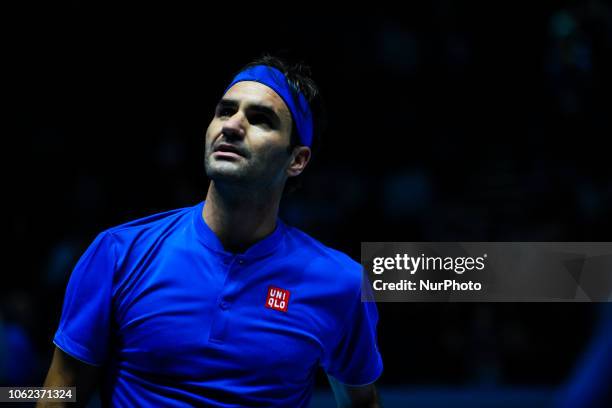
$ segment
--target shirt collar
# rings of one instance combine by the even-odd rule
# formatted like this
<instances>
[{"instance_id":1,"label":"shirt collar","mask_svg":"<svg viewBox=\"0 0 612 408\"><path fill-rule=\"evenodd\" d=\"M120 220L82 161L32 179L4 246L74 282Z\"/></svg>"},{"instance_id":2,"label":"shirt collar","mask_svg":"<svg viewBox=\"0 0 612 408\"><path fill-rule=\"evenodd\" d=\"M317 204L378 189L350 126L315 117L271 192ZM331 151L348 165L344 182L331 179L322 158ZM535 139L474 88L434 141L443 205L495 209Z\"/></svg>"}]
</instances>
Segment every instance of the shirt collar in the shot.
<instances>
[{"instance_id":1,"label":"shirt collar","mask_svg":"<svg viewBox=\"0 0 612 408\"><path fill-rule=\"evenodd\" d=\"M226 250L214 232L212 231L203 218L202 213L205 201L203 201L193 207L193 221L199 240L208 248L225 256L233 256L237 255ZM245 258L253 259L263 257L273 252L280 244L284 235L285 225L280 218L277 217L275 230L269 235L251 246L241 255Z\"/></svg>"}]
</instances>

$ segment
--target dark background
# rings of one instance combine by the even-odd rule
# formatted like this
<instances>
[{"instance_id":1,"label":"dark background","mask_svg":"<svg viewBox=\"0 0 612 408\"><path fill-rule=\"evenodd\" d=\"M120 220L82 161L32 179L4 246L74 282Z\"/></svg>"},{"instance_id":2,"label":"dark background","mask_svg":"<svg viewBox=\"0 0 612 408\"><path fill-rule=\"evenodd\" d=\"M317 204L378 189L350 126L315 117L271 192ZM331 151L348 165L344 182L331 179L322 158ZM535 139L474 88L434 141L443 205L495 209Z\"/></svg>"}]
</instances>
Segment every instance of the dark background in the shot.
<instances>
[{"instance_id":1,"label":"dark background","mask_svg":"<svg viewBox=\"0 0 612 408\"><path fill-rule=\"evenodd\" d=\"M358 260L361 241L611 241L612 190L609 143L612 58L612 5L605 1L505 2L454 2L438 0L403 4L402 9L331 15L298 9L281 17L266 12L264 3L250 4L255 11L227 3L226 10L166 5L104 6L80 2L46 5L29 4L4 16L9 22L2 59L9 116L4 128L9 246L2 280L0 318L0 384L41 384L52 353L52 337L59 320L65 284L78 257L101 230L143 216L203 201L208 183L203 169L203 132L212 117L214 105L237 69L266 51L309 63L321 88L329 115L329 128L317 155L302 178L303 187L284 201L281 215L286 221ZM380 304L379 343L386 367L379 384L389 389L443 387L466 389L563 389L601 322L598 304ZM326 387L322 372L318 384Z\"/></svg>"}]
</instances>

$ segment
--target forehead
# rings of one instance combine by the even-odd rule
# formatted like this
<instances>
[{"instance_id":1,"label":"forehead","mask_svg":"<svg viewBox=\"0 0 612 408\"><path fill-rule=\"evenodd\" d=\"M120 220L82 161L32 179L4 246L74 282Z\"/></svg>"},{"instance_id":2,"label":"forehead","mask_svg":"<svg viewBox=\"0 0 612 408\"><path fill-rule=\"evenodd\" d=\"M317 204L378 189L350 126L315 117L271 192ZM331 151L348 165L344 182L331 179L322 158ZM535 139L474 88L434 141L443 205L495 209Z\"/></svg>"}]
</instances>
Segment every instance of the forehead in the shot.
<instances>
[{"instance_id":1,"label":"forehead","mask_svg":"<svg viewBox=\"0 0 612 408\"><path fill-rule=\"evenodd\" d=\"M241 81L233 85L225 94L223 99L227 99L236 100L239 104L252 105L257 105L267 107L273 110L281 118L285 120L291 120L291 114L287 106L281 97L276 92L266 85L253 81Z\"/></svg>"}]
</instances>

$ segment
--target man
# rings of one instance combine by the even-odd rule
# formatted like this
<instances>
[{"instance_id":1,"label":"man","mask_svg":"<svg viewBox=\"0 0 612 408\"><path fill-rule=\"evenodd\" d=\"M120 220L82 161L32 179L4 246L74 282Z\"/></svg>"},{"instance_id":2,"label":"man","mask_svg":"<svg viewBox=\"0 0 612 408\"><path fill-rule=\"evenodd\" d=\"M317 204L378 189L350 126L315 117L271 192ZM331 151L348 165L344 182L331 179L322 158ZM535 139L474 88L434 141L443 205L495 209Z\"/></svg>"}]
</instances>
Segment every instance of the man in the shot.
<instances>
[{"instance_id":1,"label":"man","mask_svg":"<svg viewBox=\"0 0 612 408\"><path fill-rule=\"evenodd\" d=\"M109 229L98 236L78 262L68 284L60 324L53 341L57 347L44 386L77 386L77 399L84 404L99 380L102 403L114 406L275 406L300 407L309 405L317 366L324 367L340 406L378 406L374 382L382 373L382 361L376 345L377 310L374 303L361 301L361 266L342 253L328 248L302 232L283 223L276 214L287 179L301 175L310 160L312 142L317 133L317 88L301 67L291 67L274 57L265 57L248 65L234 78L216 108L215 114L205 134L205 169L211 181L205 201L194 206L158 214Z\"/></svg>"}]
</instances>

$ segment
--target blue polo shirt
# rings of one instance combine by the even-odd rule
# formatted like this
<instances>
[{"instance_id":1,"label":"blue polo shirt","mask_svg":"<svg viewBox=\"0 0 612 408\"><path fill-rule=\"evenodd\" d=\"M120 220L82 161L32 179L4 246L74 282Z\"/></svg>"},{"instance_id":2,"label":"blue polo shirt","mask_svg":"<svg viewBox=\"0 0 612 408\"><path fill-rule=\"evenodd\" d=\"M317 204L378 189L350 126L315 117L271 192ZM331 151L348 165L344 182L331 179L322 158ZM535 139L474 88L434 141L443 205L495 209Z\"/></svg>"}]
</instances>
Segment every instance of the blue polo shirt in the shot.
<instances>
[{"instance_id":1,"label":"blue polo shirt","mask_svg":"<svg viewBox=\"0 0 612 408\"><path fill-rule=\"evenodd\" d=\"M263 406L304 407L309 402L318 365L344 384L362 385L374 382L382 373L382 361L376 343L377 308L374 302L361 302L361 265L340 252L329 248L302 232L278 220L275 231L240 255L227 252L202 217L203 202L194 206L154 215L109 229L99 234L77 263L69 280L59 326L54 338L55 345L70 355L91 365L104 366L104 379L101 392L103 403L118 407L145 406L213 406L218 407Z\"/></svg>"}]
</instances>

